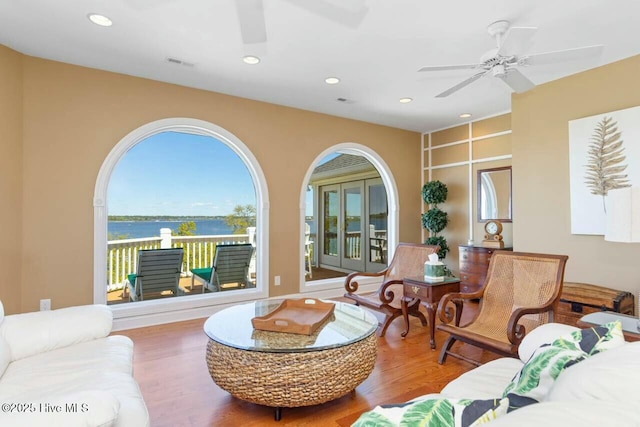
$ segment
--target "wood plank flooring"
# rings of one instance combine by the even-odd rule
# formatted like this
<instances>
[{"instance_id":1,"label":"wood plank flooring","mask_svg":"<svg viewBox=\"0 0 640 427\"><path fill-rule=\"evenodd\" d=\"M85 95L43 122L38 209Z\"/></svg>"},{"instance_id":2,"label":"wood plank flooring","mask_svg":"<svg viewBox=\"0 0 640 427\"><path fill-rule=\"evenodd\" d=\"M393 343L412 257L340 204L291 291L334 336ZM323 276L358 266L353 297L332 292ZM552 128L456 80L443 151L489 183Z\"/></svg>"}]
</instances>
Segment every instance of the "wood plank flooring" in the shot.
<instances>
[{"instance_id":1,"label":"wood plank flooring","mask_svg":"<svg viewBox=\"0 0 640 427\"><path fill-rule=\"evenodd\" d=\"M282 420L275 422L273 408L256 405L236 399L213 383L208 372L205 359L207 338L203 331L204 319L200 319L157 326L114 332L129 337L134 341L134 376L140 387L149 410L152 427L196 427L219 426L225 427L282 426L350 426L362 412L384 403L402 402L424 394L438 392L450 381L474 366L449 356L444 366L437 363L440 347L446 338L445 334L436 331L437 350L429 349L428 328L423 328L415 317L411 322L409 335L404 340L399 336L405 327L401 319L395 319L384 338L378 338L378 353L375 368L369 377L351 393L333 401L317 406L283 409ZM454 349L471 358L485 362L494 359L495 355L465 344L455 343ZM466 311L462 323L476 313L473 304Z\"/></svg>"}]
</instances>

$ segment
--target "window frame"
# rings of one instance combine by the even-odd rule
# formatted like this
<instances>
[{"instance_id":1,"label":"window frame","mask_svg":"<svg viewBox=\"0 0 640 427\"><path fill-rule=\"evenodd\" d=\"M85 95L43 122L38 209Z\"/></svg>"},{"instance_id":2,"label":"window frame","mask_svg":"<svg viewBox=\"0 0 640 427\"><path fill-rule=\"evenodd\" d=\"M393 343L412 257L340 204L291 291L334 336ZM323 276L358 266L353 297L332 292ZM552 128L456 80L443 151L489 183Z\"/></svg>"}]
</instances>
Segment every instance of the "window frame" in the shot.
<instances>
[{"instance_id":1,"label":"window frame","mask_svg":"<svg viewBox=\"0 0 640 427\"><path fill-rule=\"evenodd\" d=\"M209 316L212 306L229 305L244 301L250 301L268 297L269 234L269 203L268 190L265 176L256 158L245 144L230 132L214 124L201 120L189 118L169 118L148 123L132 131L120 140L105 158L97 177L93 200L94 218L94 304L106 304L107 276L107 223L108 219L107 200L107 191L112 172L119 161L136 144L153 135L165 132L174 132L187 133L212 137L225 144L237 154L246 166L252 179L256 193L256 228L261 231L256 234L256 287L232 292L204 294L172 299L162 299L110 306L114 315L114 330Z\"/></svg>"},{"instance_id":2,"label":"window frame","mask_svg":"<svg viewBox=\"0 0 640 427\"><path fill-rule=\"evenodd\" d=\"M306 196L307 186L314 170L318 163L328 155L336 152L361 156L367 159L378 171L387 192L388 214L388 260L392 260L399 237L399 213L398 190L391 170L384 160L372 149L364 145L352 142L345 142L327 148L316 157L308 169L302 182L300 193L300 239L299 244L300 276L300 292L305 293L323 291L328 291L327 295L334 295L330 292L344 287L344 277L328 279L305 281L305 230L306 208ZM362 277L359 283L363 285L370 285L370 290L375 291L377 284L381 281L377 278L368 278ZM362 289L368 291L368 287ZM315 216L319 214L314 211Z\"/></svg>"}]
</instances>

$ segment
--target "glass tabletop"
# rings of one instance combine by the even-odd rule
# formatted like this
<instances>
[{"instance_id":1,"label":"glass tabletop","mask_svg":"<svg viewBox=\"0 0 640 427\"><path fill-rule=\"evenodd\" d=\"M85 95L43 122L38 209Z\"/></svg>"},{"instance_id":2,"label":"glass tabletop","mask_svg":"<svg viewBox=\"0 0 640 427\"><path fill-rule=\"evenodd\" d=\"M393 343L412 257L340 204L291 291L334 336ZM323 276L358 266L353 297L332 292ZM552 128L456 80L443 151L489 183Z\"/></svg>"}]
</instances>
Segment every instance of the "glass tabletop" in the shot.
<instances>
[{"instance_id":1,"label":"glass tabletop","mask_svg":"<svg viewBox=\"0 0 640 427\"><path fill-rule=\"evenodd\" d=\"M233 306L212 315L204 324L204 330L209 338L221 344L242 350L272 352L295 352L316 351L345 346L363 339L374 333L378 325L378 321L370 312L352 304L330 301L324 301L335 303L334 313L311 335L295 334L257 330L253 328L251 321L253 317L266 315L277 308L283 300L265 300Z\"/></svg>"},{"instance_id":2,"label":"glass tabletop","mask_svg":"<svg viewBox=\"0 0 640 427\"><path fill-rule=\"evenodd\" d=\"M590 313L582 317L580 320L584 322L599 325L618 320L621 322L623 331L635 334L640 334L640 324L637 317L622 314L616 312L600 311L598 312Z\"/></svg>"}]
</instances>

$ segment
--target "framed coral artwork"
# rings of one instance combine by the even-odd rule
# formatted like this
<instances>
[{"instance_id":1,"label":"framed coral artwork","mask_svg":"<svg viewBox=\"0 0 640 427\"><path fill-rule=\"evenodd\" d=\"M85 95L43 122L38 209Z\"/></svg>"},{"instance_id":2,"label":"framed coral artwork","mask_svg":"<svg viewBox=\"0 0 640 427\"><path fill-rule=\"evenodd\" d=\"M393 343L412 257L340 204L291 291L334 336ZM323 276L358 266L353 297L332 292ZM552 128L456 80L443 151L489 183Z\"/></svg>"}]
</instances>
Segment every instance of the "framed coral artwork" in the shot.
<instances>
[{"instance_id":1,"label":"framed coral artwork","mask_svg":"<svg viewBox=\"0 0 640 427\"><path fill-rule=\"evenodd\" d=\"M606 113L569 121L570 192L571 234L604 235L608 196L610 192L620 188L640 185L640 106Z\"/></svg>"}]
</instances>

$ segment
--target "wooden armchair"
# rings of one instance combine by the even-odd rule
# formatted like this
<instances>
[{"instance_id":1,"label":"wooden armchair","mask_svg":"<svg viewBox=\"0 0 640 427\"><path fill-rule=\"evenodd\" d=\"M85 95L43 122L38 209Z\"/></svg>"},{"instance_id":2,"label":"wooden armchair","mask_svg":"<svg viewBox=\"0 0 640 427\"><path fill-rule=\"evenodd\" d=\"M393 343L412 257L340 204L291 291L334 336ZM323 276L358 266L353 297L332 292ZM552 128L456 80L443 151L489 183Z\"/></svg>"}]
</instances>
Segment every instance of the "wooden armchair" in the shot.
<instances>
[{"instance_id":1,"label":"wooden armchair","mask_svg":"<svg viewBox=\"0 0 640 427\"><path fill-rule=\"evenodd\" d=\"M424 264L428 259L429 255L438 251L439 247L421 244L399 243L397 247L391 262L387 268L377 273L361 272L355 272L348 275L345 282L345 297L352 300L357 304L381 313L385 317L379 322L378 331L379 336L384 336L389 325L394 319L402 314L401 302L403 297L403 279L407 277L424 276ZM356 294L359 286L355 278L359 276L371 277L382 276L382 283L376 292L367 294ZM409 307L409 313L418 316L421 320L423 325L426 325L426 319L418 310L418 304L414 304Z\"/></svg>"},{"instance_id":2,"label":"wooden armchair","mask_svg":"<svg viewBox=\"0 0 640 427\"><path fill-rule=\"evenodd\" d=\"M518 346L527 332L544 323L552 322L561 294L564 272L567 256L501 251L495 251L491 257L484 286L476 292L468 294L456 293L444 295L438 306L438 316L443 323L436 328L450 335L441 350L438 362L443 364L448 354L476 365L478 362L450 351L453 344L457 340L485 349L504 356L517 357ZM464 300L481 299L475 319L463 326L458 326ZM456 310L449 310L447 306L452 301ZM455 314L455 325L448 324L453 320Z\"/></svg>"}]
</instances>

